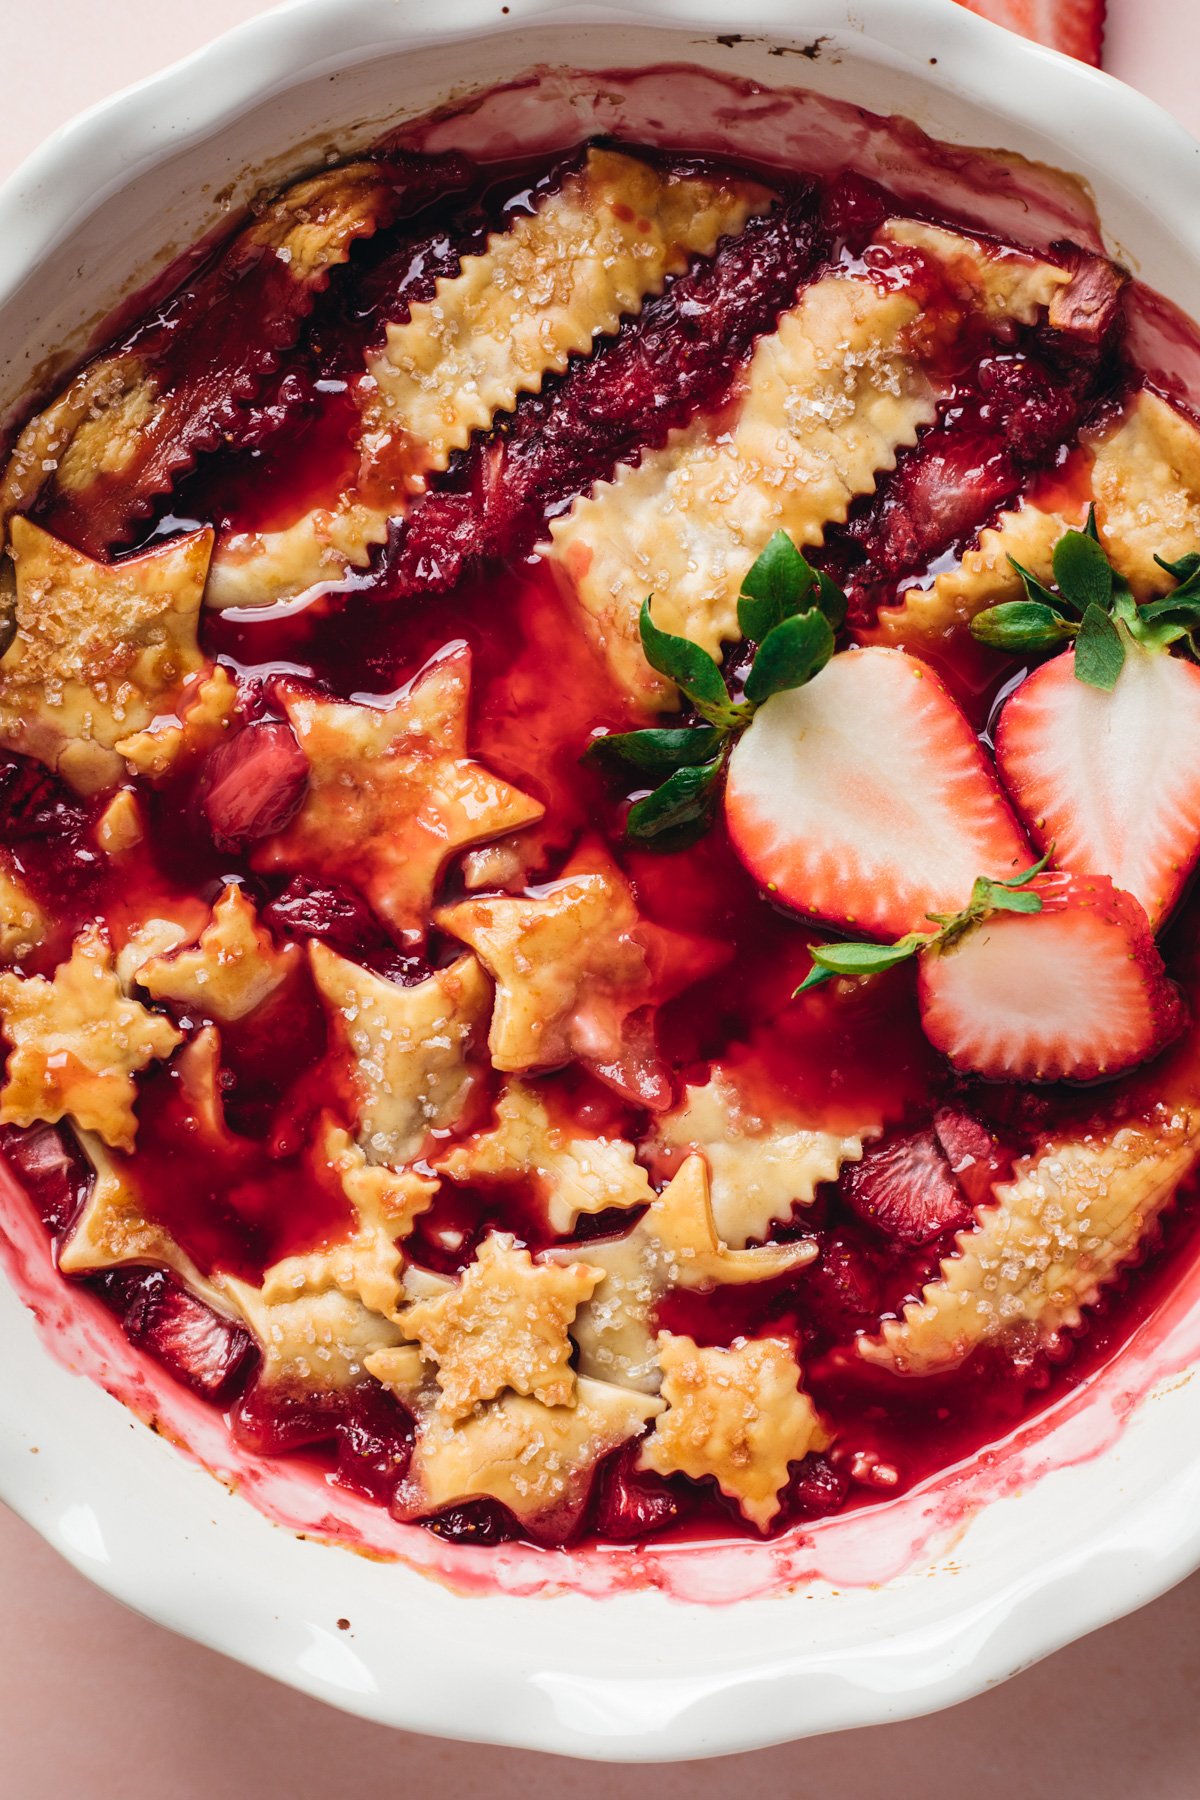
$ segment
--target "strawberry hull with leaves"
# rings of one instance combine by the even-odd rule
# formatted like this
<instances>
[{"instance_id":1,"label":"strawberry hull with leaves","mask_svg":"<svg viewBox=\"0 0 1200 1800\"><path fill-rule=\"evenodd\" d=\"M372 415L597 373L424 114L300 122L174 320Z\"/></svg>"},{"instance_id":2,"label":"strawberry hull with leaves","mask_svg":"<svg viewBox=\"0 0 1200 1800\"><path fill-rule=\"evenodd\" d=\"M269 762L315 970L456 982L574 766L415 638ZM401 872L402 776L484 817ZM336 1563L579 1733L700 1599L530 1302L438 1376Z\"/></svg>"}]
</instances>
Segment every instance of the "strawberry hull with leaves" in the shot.
<instances>
[{"instance_id":1,"label":"strawberry hull with leaves","mask_svg":"<svg viewBox=\"0 0 1200 1800\"><path fill-rule=\"evenodd\" d=\"M1110 566L1090 522L1086 532L1067 532L1055 551L1053 590L1021 572L1029 597L981 612L971 626L978 641L1012 655L1059 649L1015 690L1001 717L994 762L942 680L920 659L896 648L834 648L844 613L841 594L779 533L746 578L738 622L753 651L739 695L699 647L656 630L649 600L642 613L642 646L653 667L676 683L698 722L599 739L588 754L635 782L659 784L632 805L625 828L631 841L671 851L708 829L720 798L731 844L759 886L773 902L847 936L810 947L812 966L798 993L832 981L859 982L911 961L924 1033L956 1072L998 1081L1090 1083L1112 1079L1153 1058L1184 1030L1186 1013L1154 938L1178 898L1200 853L1200 672L1184 655L1200 622L1200 557L1169 567L1178 585L1165 599L1139 606Z\"/></svg>"}]
</instances>

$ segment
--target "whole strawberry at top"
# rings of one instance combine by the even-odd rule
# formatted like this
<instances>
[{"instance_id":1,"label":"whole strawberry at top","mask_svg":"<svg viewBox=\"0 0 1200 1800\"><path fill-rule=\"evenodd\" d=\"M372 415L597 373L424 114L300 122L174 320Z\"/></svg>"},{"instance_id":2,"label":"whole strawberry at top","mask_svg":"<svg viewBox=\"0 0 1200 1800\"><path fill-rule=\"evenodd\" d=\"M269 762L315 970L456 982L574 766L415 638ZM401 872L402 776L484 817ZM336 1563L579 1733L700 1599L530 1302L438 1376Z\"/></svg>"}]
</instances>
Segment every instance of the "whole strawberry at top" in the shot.
<instances>
[{"instance_id":1,"label":"whole strawberry at top","mask_svg":"<svg viewBox=\"0 0 1200 1800\"><path fill-rule=\"evenodd\" d=\"M1103 552L1091 514L1084 532L1067 532L1054 551L1055 588L1046 587L1018 565L1029 597L982 611L971 623L972 635L988 646L1018 654L1072 645L1034 671L1014 692L1002 712L996 735L996 758L1001 777L1040 848L1054 842L1059 866L1106 875L1140 902L1156 930L1170 914L1200 856L1200 668L1191 659L1200 622L1200 555L1162 566L1179 584L1163 598L1139 604Z\"/></svg>"}]
</instances>

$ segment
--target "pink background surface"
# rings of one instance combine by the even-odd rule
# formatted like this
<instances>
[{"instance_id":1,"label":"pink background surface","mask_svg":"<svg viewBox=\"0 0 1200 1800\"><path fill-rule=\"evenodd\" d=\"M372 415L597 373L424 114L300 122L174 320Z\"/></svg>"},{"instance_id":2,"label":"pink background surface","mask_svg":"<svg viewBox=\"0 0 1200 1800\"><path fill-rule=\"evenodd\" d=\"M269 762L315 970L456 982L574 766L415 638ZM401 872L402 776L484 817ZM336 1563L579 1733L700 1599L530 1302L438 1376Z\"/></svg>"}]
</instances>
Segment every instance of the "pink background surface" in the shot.
<instances>
[{"instance_id":1,"label":"pink background surface","mask_svg":"<svg viewBox=\"0 0 1200 1800\"><path fill-rule=\"evenodd\" d=\"M609 1768L405 1736L353 1720L248 1672L131 1614L77 1576L23 1524L0 1507L0 1795L43 1800L73 1792L88 1800L308 1800L331 1800L377 1783L418 1795L439 1791L455 1800L539 1800L552 1794L600 1800L651 1792L663 1800L716 1800L737 1789L804 1800L860 1800L877 1793L917 1793L930 1800L1079 1800L1193 1800L1200 1788L1200 1574L1138 1614L1069 1648L998 1689L935 1718L818 1740L732 1759L658 1769ZM254 0L40 0L5 9L5 101L0 116L0 176L71 114L185 53L263 7ZM1200 135L1200 8L1191 0L1111 0L1106 66L1162 102Z\"/></svg>"}]
</instances>

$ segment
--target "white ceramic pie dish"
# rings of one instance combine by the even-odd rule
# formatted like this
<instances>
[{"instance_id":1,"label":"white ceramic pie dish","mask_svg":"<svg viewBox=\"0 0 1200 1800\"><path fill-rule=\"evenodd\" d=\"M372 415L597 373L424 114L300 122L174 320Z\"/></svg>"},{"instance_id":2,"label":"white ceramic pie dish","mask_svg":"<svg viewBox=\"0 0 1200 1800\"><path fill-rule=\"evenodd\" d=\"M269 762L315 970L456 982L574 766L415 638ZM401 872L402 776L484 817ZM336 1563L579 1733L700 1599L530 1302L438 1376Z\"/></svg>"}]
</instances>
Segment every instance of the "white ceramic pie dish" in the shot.
<instances>
[{"instance_id":1,"label":"white ceramic pie dish","mask_svg":"<svg viewBox=\"0 0 1200 1800\"><path fill-rule=\"evenodd\" d=\"M4 1194L0 1220L9 1283L0 1284L0 1354L12 1375L0 1392L0 1493L83 1571L147 1615L341 1706L399 1726L601 1758L697 1757L930 1710L965 1697L1160 1592L1200 1562L1200 1463L1188 1453L1200 1430L1200 1303L1193 1271L1181 1269L1177 1297L1057 1414L964 1469L865 1517L834 1520L799 1540L563 1559L517 1546L500 1551L449 1546L292 1475L234 1457L217 1420L177 1392L46 1271L44 1243L17 1197ZM49 373L130 290L259 186L460 92L497 83L537 64L603 69L683 62L905 115L942 140L1002 147L1080 174L1092 185L1111 248L1192 315L1200 312L1200 225L1192 203L1200 149L1156 107L1117 84L986 26L945 0L755 0L645 0L639 7L457 0L448 24L411 0L303 0L261 19L56 135L0 194L0 413ZM620 119L564 99L557 114L575 139ZM394 1560L352 1554L320 1536L356 1537ZM161 1427L153 1433L103 1390L107 1385ZM254 1495L224 1492L201 1463Z\"/></svg>"}]
</instances>

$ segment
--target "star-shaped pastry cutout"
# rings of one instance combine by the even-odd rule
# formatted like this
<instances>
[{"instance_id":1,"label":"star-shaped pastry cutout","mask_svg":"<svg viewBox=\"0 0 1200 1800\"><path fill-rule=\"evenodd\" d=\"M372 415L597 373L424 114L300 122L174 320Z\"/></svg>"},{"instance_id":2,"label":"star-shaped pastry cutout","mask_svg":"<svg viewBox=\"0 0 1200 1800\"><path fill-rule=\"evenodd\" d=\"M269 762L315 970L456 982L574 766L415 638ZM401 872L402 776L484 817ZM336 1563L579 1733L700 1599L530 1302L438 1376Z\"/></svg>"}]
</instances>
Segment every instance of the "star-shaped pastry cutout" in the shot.
<instances>
[{"instance_id":1,"label":"star-shaped pastry cutout","mask_svg":"<svg viewBox=\"0 0 1200 1800\"><path fill-rule=\"evenodd\" d=\"M603 1271L582 1261L549 1265L535 1262L510 1234L494 1234L485 1239L451 1291L408 1307L400 1321L406 1336L418 1342L424 1358L435 1365L440 1394L438 1408L448 1419L459 1420L506 1389L535 1397L548 1407L569 1405L574 1401L575 1382L568 1329L577 1309L603 1277Z\"/></svg>"},{"instance_id":2,"label":"star-shaped pastry cutout","mask_svg":"<svg viewBox=\"0 0 1200 1800\"><path fill-rule=\"evenodd\" d=\"M80 1273L131 1264L171 1268L192 1291L222 1312L230 1310L213 1283L207 1280L168 1228L152 1219L153 1205L141 1194L142 1169L136 1156L111 1158L102 1141L89 1131L76 1132L96 1175L92 1189L60 1254L59 1265L67 1273ZM178 1081L180 1106L175 1120L180 1156L193 1157L222 1152L230 1141L219 1084L220 1048L218 1032L210 1025L188 1039L171 1070Z\"/></svg>"},{"instance_id":3,"label":"star-shaped pastry cutout","mask_svg":"<svg viewBox=\"0 0 1200 1800\"><path fill-rule=\"evenodd\" d=\"M293 1392L308 1390L328 1392L352 1387L364 1379L368 1357L401 1343L399 1328L353 1295L333 1287L280 1302L269 1302L261 1289L227 1275L218 1284L226 1308L232 1307L250 1330L262 1351L262 1363L256 1383Z\"/></svg>"},{"instance_id":4,"label":"star-shaped pastry cutout","mask_svg":"<svg viewBox=\"0 0 1200 1800\"><path fill-rule=\"evenodd\" d=\"M478 897L437 910L435 923L470 945L498 985L489 1039L491 1058L497 1069L514 1072L553 1068L577 1059L643 1104L660 1107L670 1104L671 1086L653 1048L652 1011L674 992L721 964L728 952L642 921L630 884L602 848L590 844L577 853L561 878L532 890L527 897Z\"/></svg>"},{"instance_id":5,"label":"star-shaped pastry cutout","mask_svg":"<svg viewBox=\"0 0 1200 1800\"><path fill-rule=\"evenodd\" d=\"M461 1120L484 1069L483 1040L490 1003L490 987L475 957L465 956L419 983L405 987L375 975L314 941L309 946L314 982L334 1021L336 1031L351 1056L358 1111L359 1141L369 1161L399 1167L416 1161L428 1148L432 1134L449 1130Z\"/></svg>"},{"instance_id":6,"label":"star-shaped pastry cutout","mask_svg":"<svg viewBox=\"0 0 1200 1800\"><path fill-rule=\"evenodd\" d=\"M782 1338L738 1339L729 1348L699 1347L691 1337L662 1333L657 1349L663 1373L662 1396L667 1405L642 1447L636 1467L666 1476L679 1472L692 1479L714 1478L723 1493L736 1502L744 1517L765 1533L781 1508L779 1496L789 1478L789 1465L828 1445L830 1439L809 1397L798 1390L800 1372L790 1340Z\"/></svg>"},{"instance_id":7,"label":"star-shaped pastry cutout","mask_svg":"<svg viewBox=\"0 0 1200 1800\"><path fill-rule=\"evenodd\" d=\"M93 1131L112 1148L131 1149L136 1132L134 1076L155 1059L167 1058L183 1039L172 1022L126 997L118 979L110 946L98 930L91 926L76 938L69 961L59 965L52 979L0 974L0 1022L11 1046L5 1086L0 1091L0 1123L27 1126L39 1120L52 1124L69 1115L82 1130Z\"/></svg>"},{"instance_id":8,"label":"star-shaped pastry cutout","mask_svg":"<svg viewBox=\"0 0 1200 1800\"><path fill-rule=\"evenodd\" d=\"M704 1158L693 1154L635 1225L623 1236L587 1242L583 1249L589 1263L603 1269L605 1277L589 1301L581 1306L571 1330L579 1349L579 1373L655 1392L660 1382L655 1314L663 1297L674 1288L697 1289L757 1283L802 1269L816 1257L818 1247L808 1240L731 1251L718 1237L713 1218L708 1171ZM578 1252L579 1245L547 1251L547 1262Z\"/></svg>"},{"instance_id":9,"label":"star-shaped pastry cutout","mask_svg":"<svg viewBox=\"0 0 1200 1800\"><path fill-rule=\"evenodd\" d=\"M68 1274L82 1274L129 1265L148 1265L171 1269L189 1290L224 1314L229 1310L215 1285L206 1279L169 1230L147 1217L147 1206L137 1186L137 1161L119 1162L110 1156L102 1141L91 1132L80 1131L77 1138L95 1174L91 1190L58 1258L59 1269Z\"/></svg>"},{"instance_id":10,"label":"star-shaped pastry cutout","mask_svg":"<svg viewBox=\"0 0 1200 1800\"><path fill-rule=\"evenodd\" d=\"M790 1220L795 1205L811 1206L819 1183L836 1180L842 1163L861 1160L864 1142L880 1135L879 1120L865 1120L856 1134L810 1128L789 1115L787 1096L749 1078L759 1071L716 1066L705 1084L687 1086L683 1102L656 1123L655 1137L646 1148L657 1174L673 1168L689 1149L703 1152L711 1176L713 1216L719 1235L735 1247L767 1236L775 1222Z\"/></svg>"},{"instance_id":11,"label":"star-shaped pastry cutout","mask_svg":"<svg viewBox=\"0 0 1200 1800\"><path fill-rule=\"evenodd\" d=\"M561 1236L573 1231L580 1215L593 1215L611 1208L631 1208L648 1205L656 1198L645 1170L636 1161L633 1145L620 1139L585 1135L572 1125L555 1121L543 1093L528 1083L511 1079L502 1085L493 1126L458 1144L435 1161L440 1172L459 1182L486 1180L535 1182L542 1196L550 1229Z\"/></svg>"},{"instance_id":12,"label":"star-shaped pastry cutout","mask_svg":"<svg viewBox=\"0 0 1200 1800\"><path fill-rule=\"evenodd\" d=\"M256 867L303 869L353 883L405 942L422 942L441 870L454 853L537 821L544 813L542 805L487 770L467 753L470 652L462 650L429 664L402 693L383 706L343 703L292 691L282 701L311 769L305 800L290 827L259 849Z\"/></svg>"},{"instance_id":13,"label":"star-shaped pastry cutout","mask_svg":"<svg viewBox=\"0 0 1200 1800\"><path fill-rule=\"evenodd\" d=\"M238 702L237 684L224 667L216 666L210 673L191 678L173 709L157 717L151 726L121 739L115 747L133 773L154 781L168 773L185 753L193 759L215 746L227 731Z\"/></svg>"},{"instance_id":14,"label":"star-shaped pastry cutout","mask_svg":"<svg viewBox=\"0 0 1200 1800\"><path fill-rule=\"evenodd\" d=\"M385 1317L394 1317L402 1296L400 1273L403 1259L398 1240L410 1234L418 1216L431 1206L439 1185L437 1180L410 1170L396 1171L369 1163L364 1152L330 1114L318 1120L312 1158L319 1177L331 1183L350 1205L354 1219L353 1233L326 1248L291 1256L269 1267L262 1278L262 1302L269 1307L287 1303L304 1295L336 1291Z\"/></svg>"},{"instance_id":15,"label":"star-shaped pastry cutout","mask_svg":"<svg viewBox=\"0 0 1200 1800\"><path fill-rule=\"evenodd\" d=\"M492 1498L508 1508L526 1530L558 1540L567 1535L586 1505L594 1469L600 1458L639 1432L663 1407L658 1398L583 1377L577 1380L574 1405L546 1406L538 1399L507 1392L460 1421L447 1420L438 1408L438 1392L416 1346L404 1346L367 1357L368 1371L393 1390L414 1415L417 1429L412 1460L394 1501L400 1516L421 1517L473 1499Z\"/></svg>"},{"instance_id":16,"label":"star-shaped pastry cutout","mask_svg":"<svg viewBox=\"0 0 1200 1800\"><path fill-rule=\"evenodd\" d=\"M211 668L197 644L197 626L213 539L211 528L196 532L112 564L97 563L19 515L11 520L11 553L16 567L16 630L0 662L0 744L44 762L80 792L93 793L116 783L124 772L120 743L147 729L158 715L172 713L188 681Z\"/></svg>"},{"instance_id":17,"label":"star-shaped pastry cutout","mask_svg":"<svg viewBox=\"0 0 1200 1800\"><path fill-rule=\"evenodd\" d=\"M260 1006L287 978L299 961L299 947L289 944L278 950L269 932L258 921L254 905L242 889L233 883L227 885L212 911L210 922L192 948L150 958L139 967L136 980L157 1000L171 1002L222 1023L236 1022Z\"/></svg>"}]
</instances>

